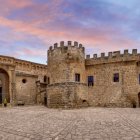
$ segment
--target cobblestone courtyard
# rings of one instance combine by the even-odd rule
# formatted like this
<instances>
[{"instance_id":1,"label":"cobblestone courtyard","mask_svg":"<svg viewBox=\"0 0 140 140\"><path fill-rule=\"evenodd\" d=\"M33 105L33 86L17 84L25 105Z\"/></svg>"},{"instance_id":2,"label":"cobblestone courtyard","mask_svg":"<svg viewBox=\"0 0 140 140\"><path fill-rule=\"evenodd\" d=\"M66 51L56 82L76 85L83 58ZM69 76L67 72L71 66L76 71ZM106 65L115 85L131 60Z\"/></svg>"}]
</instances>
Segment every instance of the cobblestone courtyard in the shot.
<instances>
[{"instance_id":1,"label":"cobblestone courtyard","mask_svg":"<svg viewBox=\"0 0 140 140\"><path fill-rule=\"evenodd\" d=\"M27 107L0 108L0 140L140 140L140 108L135 109L129 108L93 108L77 109L71 110L51 109L41 106L31 106Z\"/></svg>"}]
</instances>

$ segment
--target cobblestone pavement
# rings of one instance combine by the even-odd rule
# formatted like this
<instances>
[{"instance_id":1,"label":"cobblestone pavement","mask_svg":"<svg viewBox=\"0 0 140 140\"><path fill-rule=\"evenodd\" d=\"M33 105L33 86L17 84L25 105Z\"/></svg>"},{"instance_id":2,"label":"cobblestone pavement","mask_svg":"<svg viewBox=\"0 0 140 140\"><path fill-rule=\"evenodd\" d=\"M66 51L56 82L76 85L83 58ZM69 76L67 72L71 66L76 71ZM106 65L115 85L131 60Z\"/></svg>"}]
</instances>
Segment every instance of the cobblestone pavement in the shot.
<instances>
[{"instance_id":1,"label":"cobblestone pavement","mask_svg":"<svg viewBox=\"0 0 140 140\"><path fill-rule=\"evenodd\" d=\"M0 140L140 140L140 108L135 109L129 108L93 108L75 109L71 110L51 109L41 106L24 106L26 107L0 108Z\"/></svg>"}]
</instances>

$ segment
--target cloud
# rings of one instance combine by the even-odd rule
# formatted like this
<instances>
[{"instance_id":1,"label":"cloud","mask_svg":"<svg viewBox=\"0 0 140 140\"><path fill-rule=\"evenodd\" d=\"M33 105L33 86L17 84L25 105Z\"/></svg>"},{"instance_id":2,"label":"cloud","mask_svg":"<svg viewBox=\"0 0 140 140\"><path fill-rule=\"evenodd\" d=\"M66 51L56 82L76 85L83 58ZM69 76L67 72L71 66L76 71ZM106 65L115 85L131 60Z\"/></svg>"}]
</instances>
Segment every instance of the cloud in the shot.
<instances>
[{"instance_id":1,"label":"cloud","mask_svg":"<svg viewBox=\"0 0 140 140\"><path fill-rule=\"evenodd\" d=\"M94 45L99 47L102 49L106 50L112 48L113 45L113 49L119 49L123 47L128 47L128 48L136 43L135 41L125 38L124 39L121 35L117 40L117 38L120 34L120 32L112 29L111 28L103 27L99 29L93 28L87 28L85 33L85 28L81 28L75 29L72 28L68 29L67 30L65 26L61 28L61 31L54 31L47 29L42 29L19 21L11 20L1 17L0 18L0 25L12 29L12 33L13 32L19 33L20 32L25 34L26 37L26 34L31 34L29 35L35 36L40 39L48 45L50 41L52 43L57 40L57 41L64 40L77 40L81 42L90 46L90 47L94 47ZM113 34L113 37L110 36ZM19 39L18 37L17 40Z\"/></svg>"},{"instance_id":2,"label":"cloud","mask_svg":"<svg viewBox=\"0 0 140 140\"><path fill-rule=\"evenodd\" d=\"M120 0L116 2L112 0L87 0L82 0L78 1L72 0L33 0L21 0L20 2L17 0L5 0L1 6L0 4L0 45L7 49L6 54L8 53L8 48L13 48L13 55L15 55L26 59L28 54L28 59L33 58L36 60L37 57L42 59L46 53L44 53L50 45L56 42L63 40L65 41L70 40L77 41L83 44L88 50L92 50L96 52L121 50L128 48L133 48L138 47L140 42L139 33L139 18L140 14L138 6L138 1L136 0L133 2L129 0L128 3L121 2ZM0 52L4 53L4 49ZM9 50L9 54L12 54L10 51Z\"/></svg>"},{"instance_id":3,"label":"cloud","mask_svg":"<svg viewBox=\"0 0 140 140\"><path fill-rule=\"evenodd\" d=\"M9 15L11 12L17 9L21 9L27 7L27 6L31 6L33 4L32 1L33 0L20 0L20 3L19 0L3 0L5 1L1 0L0 1L1 5L0 3L0 15L3 16L1 15L5 16Z\"/></svg>"},{"instance_id":4,"label":"cloud","mask_svg":"<svg viewBox=\"0 0 140 140\"><path fill-rule=\"evenodd\" d=\"M54 36L52 35L57 34L57 32L53 31L45 30L32 26L32 24L27 24L23 22L14 20L10 20L6 18L2 17L0 17L0 25L8 28L12 29L12 31L18 32L22 32L24 33L33 35L42 38L40 37ZM63 32L59 32L59 35L63 35Z\"/></svg>"}]
</instances>

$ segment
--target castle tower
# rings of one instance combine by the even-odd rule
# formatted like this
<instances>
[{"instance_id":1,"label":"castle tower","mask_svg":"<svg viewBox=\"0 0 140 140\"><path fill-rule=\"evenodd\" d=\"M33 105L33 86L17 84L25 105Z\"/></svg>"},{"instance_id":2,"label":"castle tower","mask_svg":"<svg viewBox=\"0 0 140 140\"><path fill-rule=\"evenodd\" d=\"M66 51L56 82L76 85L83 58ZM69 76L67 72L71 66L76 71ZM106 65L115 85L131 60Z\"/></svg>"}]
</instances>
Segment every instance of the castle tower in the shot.
<instances>
[{"instance_id":1,"label":"castle tower","mask_svg":"<svg viewBox=\"0 0 140 140\"><path fill-rule=\"evenodd\" d=\"M48 107L74 107L78 105L82 105L82 102L86 102L87 100L87 88L85 74L85 51L81 44L78 45L78 42L74 42L73 46L71 41L68 41L68 43L65 47L64 42L65 41L61 41L59 46L56 42L54 45L54 48L51 46L48 51L48 71L50 75L50 83L47 88L48 103Z\"/></svg>"}]
</instances>

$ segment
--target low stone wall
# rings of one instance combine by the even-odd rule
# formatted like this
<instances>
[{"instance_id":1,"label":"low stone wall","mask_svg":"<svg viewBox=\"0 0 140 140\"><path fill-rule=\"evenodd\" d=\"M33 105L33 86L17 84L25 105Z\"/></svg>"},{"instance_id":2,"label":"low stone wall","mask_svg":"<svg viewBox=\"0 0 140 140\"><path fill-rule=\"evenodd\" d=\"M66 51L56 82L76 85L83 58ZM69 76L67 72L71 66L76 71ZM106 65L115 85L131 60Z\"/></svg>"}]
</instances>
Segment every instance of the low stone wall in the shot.
<instances>
[{"instance_id":1,"label":"low stone wall","mask_svg":"<svg viewBox=\"0 0 140 140\"><path fill-rule=\"evenodd\" d=\"M59 108L57 107L68 108L72 108L79 107L88 106L88 98L87 89L87 85L82 83L68 82L64 83L59 83L48 85L47 89L48 101L48 107Z\"/></svg>"}]
</instances>

